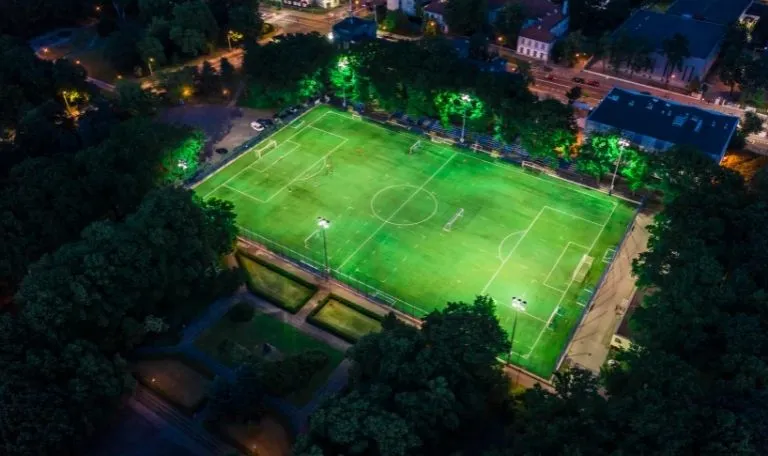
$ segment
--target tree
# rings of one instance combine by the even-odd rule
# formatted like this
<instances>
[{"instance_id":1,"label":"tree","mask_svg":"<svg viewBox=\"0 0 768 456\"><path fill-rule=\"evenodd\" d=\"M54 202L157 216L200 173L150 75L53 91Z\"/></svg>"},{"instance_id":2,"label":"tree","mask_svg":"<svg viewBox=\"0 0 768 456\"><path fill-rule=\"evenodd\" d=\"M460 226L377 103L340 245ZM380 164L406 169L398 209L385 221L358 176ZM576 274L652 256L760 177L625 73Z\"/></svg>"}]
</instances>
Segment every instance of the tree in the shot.
<instances>
[{"instance_id":1,"label":"tree","mask_svg":"<svg viewBox=\"0 0 768 456\"><path fill-rule=\"evenodd\" d=\"M218 33L218 26L207 4L201 0L189 0L186 2L175 5L173 9L173 18L171 22L170 37L176 45L180 48L182 52L189 55L196 56L206 51L208 44L214 41Z\"/></svg>"},{"instance_id":2,"label":"tree","mask_svg":"<svg viewBox=\"0 0 768 456\"><path fill-rule=\"evenodd\" d=\"M212 384L209 393L209 413L208 418L211 422L232 421L239 423L258 421L265 411L263 373L264 361L253 360L240 365L235 369L233 381L218 375Z\"/></svg>"},{"instance_id":3,"label":"tree","mask_svg":"<svg viewBox=\"0 0 768 456\"><path fill-rule=\"evenodd\" d=\"M171 101L176 102L182 101L192 96L194 92L193 89L195 85L196 71L195 67L185 67L181 69L173 72L164 72L160 77L159 85L165 90Z\"/></svg>"},{"instance_id":4,"label":"tree","mask_svg":"<svg viewBox=\"0 0 768 456\"><path fill-rule=\"evenodd\" d=\"M223 56L220 60L219 70L221 78L222 84L226 87L232 91L235 80L235 69L228 59Z\"/></svg>"},{"instance_id":5,"label":"tree","mask_svg":"<svg viewBox=\"0 0 768 456\"><path fill-rule=\"evenodd\" d=\"M744 55L740 53L723 53L720 61L719 72L718 76L723 83L729 86L730 90L730 95L733 96L733 92L736 85L741 83L743 79L745 69L747 65L747 61Z\"/></svg>"},{"instance_id":6,"label":"tree","mask_svg":"<svg viewBox=\"0 0 768 456\"><path fill-rule=\"evenodd\" d=\"M513 42L515 41L526 18L525 12L522 6L516 3L508 3L498 11L494 24L495 32L507 41Z\"/></svg>"},{"instance_id":7,"label":"tree","mask_svg":"<svg viewBox=\"0 0 768 456\"><path fill-rule=\"evenodd\" d=\"M117 109L122 112L132 117L143 116L148 116L154 113L159 105L159 99L149 90L144 90L138 82L122 80L116 84L117 104Z\"/></svg>"},{"instance_id":8,"label":"tree","mask_svg":"<svg viewBox=\"0 0 768 456\"><path fill-rule=\"evenodd\" d=\"M604 135L592 133L581 148L577 159L575 163L578 171L592 176L596 178L598 185L605 175L613 171L615 162L618 158L618 137L614 135Z\"/></svg>"},{"instance_id":9,"label":"tree","mask_svg":"<svg viewBox=\"0 0 768 456\"><path fill-rule=\"evenodd\" d=\"M257 40L261 36L264 26L264 22L258 10L258 6L255 8L249 5L239 5L230 9L228 13L229 17L228 30L234 30L244 35L246 39L253 41Z\"/></svg>"},{"instance_id":10,"label":"tree","mask_svg":"<svg viewBox=\"0 0 768 456\"><path fill-rule=\"evenodd\" d=\"M565 95L568 100L568 103L571 105L580 98L581 98L582 94L582 88L578 86L573 86L572 88L567 91Z\"/></svg>"},{"instance_id":11,"label":"tree","mask_svg":"<svg viewBox=\"0 0 768 456\"><path fill-rule=\"evenodd\" d=\"M218 73L211 63L207 61L204 61L196 84L198 92L204 95L208 95L208 96L221 93L222 82Z\"/></svg>"},{"instance_id":12,"label":"tree","mask_svg":"<svg viewBox=\"0 0 768 456\"><path fill-rule=\"evenodd\" d=\"M509 342L496 317L493 299L480 296L473 304L449 303L444 310L434 312L426 317L421 330L401 323L392 315L385 320L382 333L365 336L346 355L353 361L349 392L324 404L311 416L309 433L297 446L295 454L378 454L399 455L422 454L447 454L486 423L498 398L505 395L508 385L496 361L496 356L509 351Z\"/></svg>"},{"instance_id":13,"label":"tree","mask_svg":"<svg viewBox=\"0 0 768 456\"><path fill-rule=\"evenodd\" d=\"M103 57L118 71L124 73L131 73L135 67L142 65L142 59L138 47L141 35L141 30L133 24L125 23L107 38L103 50Z\"/></svg>"},{"instance_id":14,"label":"tree","mask_svg":"<svg viewBox=\"0 0 768 456\"><path fill-rule=\"evenodd\" d=\"M536 157L564 157L570 155L570 150L576 139L576 128L573 116L573 108L569 105L564 105L556 100L543 100L533 105L529 111L528 118L520 136L521 145L532 155Z\"/></svg>"},{"instance_id":15,"label":"tree","mask_svg":"<svg viewBox=\"0 0 768 456\"><path fill-rule=\"evenodd\" d=\"M487 0L456 0L445 3L444 14L445 21L451 33L459 35L470 36L472 33L482 31L486 25L488 5Z\"/></svg>"},{"instance_id":16,"label":"tree","mask_svg":"<svg viewBox=\"0 0 768 456\"><path fill-rule=\"evenodd\" d=\"M741 131L744 135L748 136L752 134L762 131L764 120L756 114L752 112L746 112L743 120L741 124Z\"/></svg>"},{"instance_id":17,"label":"tree","mask_svg":"<svg viewBox=\"0 0 768 456\"><path fill-rule=\"evenodd\" d=\"M666 58L666 61L664 73L668 83L676 69L682 72L684 60L691 56L690 55L689 44L687 38L679 33L675 33L672 37L665 39L662 43L663 52Z\"/></svg>"},{"instance_id":18,"label":"tree","mask_svg":"<svg viewBox=\"0 0 768 456\"><path fill-rule=\"evenodd\" d=\"M145 35L138 44L138 51L141 56L142 61L147 65L151 65L154 71L160 66L166 63L166 59L164 47L160 40L153 36L149 35Z\"/></svg>"}]
</instances>

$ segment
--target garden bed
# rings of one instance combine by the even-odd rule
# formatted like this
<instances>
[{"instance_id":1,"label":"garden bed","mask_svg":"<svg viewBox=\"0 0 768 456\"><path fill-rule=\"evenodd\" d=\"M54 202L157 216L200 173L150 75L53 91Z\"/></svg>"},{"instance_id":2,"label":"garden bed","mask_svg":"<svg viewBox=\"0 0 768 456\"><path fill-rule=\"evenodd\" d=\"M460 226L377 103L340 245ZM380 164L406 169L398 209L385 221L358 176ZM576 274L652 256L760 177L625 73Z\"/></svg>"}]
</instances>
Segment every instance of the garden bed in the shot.
<instances>
[{"instance_id":1,"label":"garden bed","mask_svg":"<svg viewBox=\"0 0 768 456\"><path fill-rule=\"evenodd\" d=\"M335 296L329 296L321 305L316 308L308 318L309 322L323 329L328 331L349 342L354 343L362 337L372 332L377 332L381 330L382 316L363 307Z\"/></svg>"},{"instance_id":2,"label":"garden bed","mask_svg":"<svg viewBox=\"0 0 768 456\"><path fill-rule=\"evenodd\" d=\"M250 291L262 297L272 303L294 314L303 307L318 289L314 285L300 278L245 253L238 252L237 259L240 266L245 272L247 276L247 284Z\"/></svg>"}]
</instances>

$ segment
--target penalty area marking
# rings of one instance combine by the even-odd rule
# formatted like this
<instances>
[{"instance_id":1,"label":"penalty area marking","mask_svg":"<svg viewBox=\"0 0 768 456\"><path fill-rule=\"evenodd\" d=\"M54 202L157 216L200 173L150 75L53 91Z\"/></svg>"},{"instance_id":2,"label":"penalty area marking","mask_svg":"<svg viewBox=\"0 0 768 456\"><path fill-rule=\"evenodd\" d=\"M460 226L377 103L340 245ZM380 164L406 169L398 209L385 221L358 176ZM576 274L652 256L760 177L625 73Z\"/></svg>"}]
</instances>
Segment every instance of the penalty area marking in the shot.
<instances>
[{"instance_id":1,"label":"penalty area marking","mask_svg":"<svg viewBox=\"0 0 768 456\"><path fill-rule=\"evenodd\" d=\"M499 261L504 261L504 256L502 253L504 244L507 240L513 236L524 233L527 231L525 230L521 230L509 234L505 237L502 240L499 244L497 254Z\"/></svg>"}]
</instances>

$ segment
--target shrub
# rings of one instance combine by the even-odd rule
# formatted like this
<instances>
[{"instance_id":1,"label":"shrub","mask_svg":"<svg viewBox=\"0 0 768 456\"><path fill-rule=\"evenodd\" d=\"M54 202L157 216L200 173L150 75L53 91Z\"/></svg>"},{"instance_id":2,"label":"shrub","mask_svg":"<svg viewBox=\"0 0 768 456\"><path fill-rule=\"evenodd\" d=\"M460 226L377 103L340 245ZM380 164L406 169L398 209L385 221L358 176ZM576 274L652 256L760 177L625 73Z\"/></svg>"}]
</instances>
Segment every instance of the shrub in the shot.
<instances>
[{"instance_id":1,"label":"shrub","mask_svg":"<svg viewBox=\"0 0 768 456\"><path fill-rule=\"evenodd\" d=\"M239 302L231 308L227 314L228 318L233 322L238 323L242 323L250 321L253 317L255 312L253 307L249 304L245 302Z\"/></svg>"}]
</instances>

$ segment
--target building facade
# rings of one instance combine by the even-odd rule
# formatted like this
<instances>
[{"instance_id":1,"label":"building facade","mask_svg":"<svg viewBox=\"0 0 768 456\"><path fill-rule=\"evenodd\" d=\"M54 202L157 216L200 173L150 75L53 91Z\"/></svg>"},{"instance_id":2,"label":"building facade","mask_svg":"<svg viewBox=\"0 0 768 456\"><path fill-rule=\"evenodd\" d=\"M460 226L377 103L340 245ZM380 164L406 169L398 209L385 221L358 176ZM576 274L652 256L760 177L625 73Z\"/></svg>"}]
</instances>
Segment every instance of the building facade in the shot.
<instances>
[{"instance_id":1,"label":"building facade","mask_svg":"<svg viewBox=\"0 0 768 456\"><path fill-rule=\"evenodd\" d=\"M517 39L516 46L518 54L544 61L549 61L555 42L567 33L569 24L568 5L567 0L560 7L548 0L517 0L529 16L525 22Z\"/></svg>"}]
</instances>

